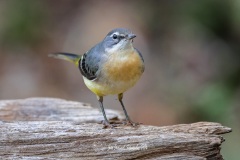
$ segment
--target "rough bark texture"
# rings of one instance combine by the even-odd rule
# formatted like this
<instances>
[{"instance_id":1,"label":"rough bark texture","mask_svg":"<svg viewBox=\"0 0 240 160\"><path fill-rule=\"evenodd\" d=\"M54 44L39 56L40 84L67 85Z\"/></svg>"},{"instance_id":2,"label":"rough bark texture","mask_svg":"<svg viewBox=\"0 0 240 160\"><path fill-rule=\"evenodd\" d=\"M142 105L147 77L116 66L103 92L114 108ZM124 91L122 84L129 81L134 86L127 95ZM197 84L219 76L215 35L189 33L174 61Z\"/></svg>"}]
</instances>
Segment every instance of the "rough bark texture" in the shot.
<instances>
[{"instance_id":1,"label":"rough bark texture","mask_svg":"<svg viewBox=\"0 0 240 160\"><path fill-rule=\"evenodd\" d=\"M224 139L219 135L226 133L231 132L230 128L222 126L221 124L209 122L203 122L160 127L142 125L135 128L127 126L122 126L112 129L102 129L102 125L95 123L103 118L100 112L86 104L58 99L40 98L33 98L22 100L12 100L0 101L0 155L1 159L51 159L55 160L60 159L149 159L180 160L184 159L188 160L213 159L222 159L220 152L220 146ZM107 116L114 120L118 119L119 113L111 110L107 110Z\"/></svg>"},{"instance_id":2,"label":"rough bark texture","mask_svg":"<svg viewBox=\"0 0 240 160\"><path fill-rule=\"evenodd\" d=\"M102 114L98 108L94 108L90 106L90 104L83 103L54 98L27 98L29 99L11 100L4 100L0 101L0 120L7 121L72 121L76 123L81 123L85 122L87 123L100 122L103 118ZM122 117L118 111L107 109L106 111L108 118L114 120Z\"/></svg>"}]
</instances>

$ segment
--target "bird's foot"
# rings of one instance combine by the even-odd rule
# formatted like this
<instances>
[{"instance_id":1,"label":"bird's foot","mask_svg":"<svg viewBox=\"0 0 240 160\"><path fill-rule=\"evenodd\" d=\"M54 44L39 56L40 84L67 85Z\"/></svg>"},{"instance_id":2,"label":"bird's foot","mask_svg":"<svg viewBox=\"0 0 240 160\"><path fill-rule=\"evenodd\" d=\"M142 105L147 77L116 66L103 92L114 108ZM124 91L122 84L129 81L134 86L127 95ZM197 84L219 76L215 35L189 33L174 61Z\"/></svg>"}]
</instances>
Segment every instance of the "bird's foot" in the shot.
<instances>
[{"instance_id":1,"label":"bird's foot","mask_svg":"<svg viewBox=\"0 0 240 160\"><path fill-rule=\"evenodd\" d=\"M108 121L104 120L102 121L103 127L103 129L110 128L114 128L118 126L116 124L112 124Z\"/></svg>"},{"instance_id":2,"label":"bird's foot","mask_svg":"<svg viewBox=\"0 0 240 160\"><path fill-rule=\"evenodd\" d=\"M130 120L126 120L122 122L124 123L123 124L127 126L137 127L138 126L143 123L134 122Z\"/></svg>"},{"instance_id":3,"label":"bird's foot","mask_svg":"<svg viewBox=\"0 0 240 160\"><path fill-rule=\"evenodd\" d=\"M123 126L121 125L128 126L137 127L141 124L143 123L134 122L130 120L118 121L109 121L111 122L103 120L101 123L103 124L103 129L109 128L113 128L111 129L118 127Z\"/></svg>"}]
</instances>

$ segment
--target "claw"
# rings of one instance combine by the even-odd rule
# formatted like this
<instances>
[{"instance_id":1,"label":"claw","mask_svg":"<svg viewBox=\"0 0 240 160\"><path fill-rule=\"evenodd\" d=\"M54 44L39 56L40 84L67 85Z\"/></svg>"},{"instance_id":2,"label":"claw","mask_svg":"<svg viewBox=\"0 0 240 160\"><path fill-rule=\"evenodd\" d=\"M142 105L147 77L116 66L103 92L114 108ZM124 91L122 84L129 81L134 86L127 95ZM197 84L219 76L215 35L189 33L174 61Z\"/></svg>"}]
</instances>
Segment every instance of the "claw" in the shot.
<instances>
[{"instance_id":1,"label":"claw","mask_svg":"<svg viewBox=\"0 0 240 160\"><path fill-rule=\"evenodd\" d=\"M111 124L107 121L103 120L102 122L103 126L103 129L109 128L113 128L112 129L118 126L114 124Z\"/></svg>"},{"instance_id":2,"label":"claw","mask_svg":"<svg viewBox=\"0 0 240 160\"><path fill-rule=\"evenodd\" d=\"M140 125L141 124L143 123L134 122L130 120L126 120L122 122L124 123L122 124L129 126L136 127Z\"/></svg>"}]
</instances>

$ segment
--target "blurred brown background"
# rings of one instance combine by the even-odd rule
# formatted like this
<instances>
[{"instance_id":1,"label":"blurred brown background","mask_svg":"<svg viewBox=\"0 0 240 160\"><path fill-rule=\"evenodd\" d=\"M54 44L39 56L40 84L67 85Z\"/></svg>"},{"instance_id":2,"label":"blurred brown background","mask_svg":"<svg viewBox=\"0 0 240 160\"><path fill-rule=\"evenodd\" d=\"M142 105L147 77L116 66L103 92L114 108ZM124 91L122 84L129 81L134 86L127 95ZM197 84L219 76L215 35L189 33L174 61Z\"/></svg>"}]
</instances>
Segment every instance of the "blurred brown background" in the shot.
<instances>
[{"instance_id":1,"label":"blurred brown background","mask_svg":"<svg viewBox=\"0 0 240 160\"><path fill-rule=\"evenodd\" d=\"M49 58L47 54L62 51L82 54L104 38L107 33L113 28L122 27L131 29L137 36L133 45L141 51L145 60L146 69L144 74L136 86L126 93L124 100L128 111L133 120L151 125L168 125L182 123L188 123L200 121L208 121L219 122L233 128L233 132L226 136L227 141L223 144L223 154L226 159L237 160L240 149L240 120L239 116L240 106L240 1L236 0L223 1L215 0L203 0L199 1L185 0L179 1L175 0L149 1L139 0L129 1L65 0L0 0L0 99L12 99L32 97L55 97L91 103L95 107L99 107L95 96L85 86L79 71L75 66L67 62ZM115 96L109 96L104 101L105 107L122 110Z\"/></svg>"}]
</instances>

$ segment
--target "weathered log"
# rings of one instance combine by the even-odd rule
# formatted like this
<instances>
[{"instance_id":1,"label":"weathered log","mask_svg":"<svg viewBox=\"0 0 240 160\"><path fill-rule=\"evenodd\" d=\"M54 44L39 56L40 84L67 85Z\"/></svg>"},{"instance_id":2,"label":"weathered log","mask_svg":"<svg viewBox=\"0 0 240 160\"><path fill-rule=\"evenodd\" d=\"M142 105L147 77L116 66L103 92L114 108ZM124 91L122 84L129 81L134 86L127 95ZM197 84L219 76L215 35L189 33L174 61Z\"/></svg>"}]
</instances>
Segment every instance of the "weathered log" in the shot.
<instances>
[{"instance_id":1,"label":"weathered log","mask_svg":"<svg viewBox=\"0 0 240 160\"><path fill-rule=\"evenodd\" d=\"M222 126L221 124L208 122L203 122L160 127L140 125L139 127L121 126L111 129L103 129L101 124L94 123L94 117L100 120L101 113L97 111L92 112L93 108L83 105L79 105L82 103L68 101L57 99L43 99L33 98L35 99L0 101L0 127L0 155L1 159L76 159L168 159L166 160L181 159L191 160L200 159L222 159L220 152L221 143L225 140L219 135L231 132L230 128ZM116 120L118 113L113 111L107 117L113 116ZM25 106L27 109L32 108L29 112L25 110ZM77 110L81 110L82 113L75 113ZM83 120L90 116L91 120ZM76 110L73 113L70 109ZM35 111L33 106L35 106L37 111ZM24 115L28 116L25 120ZM88 113L94 113L92 116ZM79 118L79 114L81 114L81 118ZM45 110L42 113L41 109ZM74 114L72 119L71 114Z\"/></svg>"},{"instance_id":2,"label":"weathered log","mask_svg":"<svg viewBox=\"0 0 240 160\"><path fill-rule=\"evenodd\" d=\"M100 122L103 118L102 114L98 108L94 108L90 106L90 104L65 100L56 98L27 98L29 99L9 100L4 100L0 101L0 120L7 121L73 121L76 123L81 123L85 122L87 123ZM109 119L115 119L122 118L121 114L117 111L109 109L105 109Z\"/></svg>"}]
</instances>

